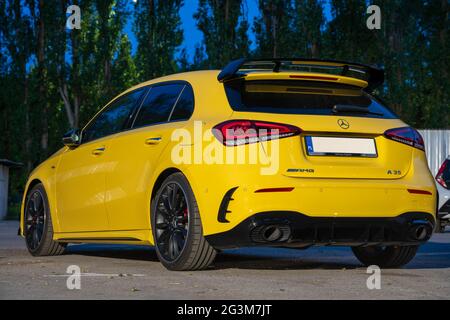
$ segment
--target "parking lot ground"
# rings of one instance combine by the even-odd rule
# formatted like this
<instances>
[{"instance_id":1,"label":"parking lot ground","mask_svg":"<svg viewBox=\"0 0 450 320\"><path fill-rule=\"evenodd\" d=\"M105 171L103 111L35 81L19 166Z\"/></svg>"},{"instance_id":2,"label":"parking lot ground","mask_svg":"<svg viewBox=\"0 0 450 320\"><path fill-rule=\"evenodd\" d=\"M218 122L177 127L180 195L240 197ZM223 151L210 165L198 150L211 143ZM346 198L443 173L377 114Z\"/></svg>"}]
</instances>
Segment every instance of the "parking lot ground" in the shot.
<instances>
[{"instance_id":1,"label":"parking lot ground","mask_svg":"<svg viewBox=\"0 0 450 320\"><path fill-rule=\"evenodd\" d=\"M450 230L443 234L435 234L429 243L423 246L414 260L403 269L387 269L381 271L381 289L368 290L366 283L370 275L354 257L350 249L345 247L316 247L305 250L260 248L244 248L220 252L211 270L192 272L169 272L158 262L154 249L150 247L107 245L69 245L65 255L50 257L32 257L27 251L23 239L17 236L18 222L4 221L0 223L0 299L270 299L450 299ZM69 290L66 285L68 277L67 268L71 265L78 265L82 273L80 290Z\"/></svg>"}]
</instances>

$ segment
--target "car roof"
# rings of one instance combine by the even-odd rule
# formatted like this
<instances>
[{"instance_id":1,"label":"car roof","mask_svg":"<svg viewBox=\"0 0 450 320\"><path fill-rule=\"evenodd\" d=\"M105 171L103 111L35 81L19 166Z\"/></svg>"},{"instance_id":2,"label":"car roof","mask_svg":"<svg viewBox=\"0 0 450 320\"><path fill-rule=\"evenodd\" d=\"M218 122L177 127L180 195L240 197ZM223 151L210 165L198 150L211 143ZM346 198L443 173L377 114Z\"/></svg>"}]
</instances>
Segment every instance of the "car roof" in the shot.
<instances>
[{"instance_id":1,"label":"car roof","mask_svg":"<svg viewBox=\"0 0 450 320\"><path fill-rule=\"evenodd\" d=\"M99 113L113 101L123 95L140 88L160 83L174 81L186 81L192 86L194 93L196 106L206 106L201 108L196 107L194 111L193 117L211 117L215 116L220 117L230 114L234 111L230 107L223 88L223 84L218 81L217 77L221 70L200 70L173 74L146 81L132 87L115 97L103 108L97 113ZM211 106L211 96L214 96L214 104Z\"/></svg>"},{"instance_id":2,"label":"car roof","mask_svg":"<svg viewBox=\"0 0 450 320\"><path fill-rule=\"evenodd\" d=\"M217 79L218 73L219 75L220 70L200 70L198 71L193 71L178 73L160 77L140 83L122 93L126 93L142 87L143 87L163 82L174 81L186 81L192 84L198 82L203 82L208 81L210 85L211 82L215 83L220 84Z\"/></svg>"}]
</instances>

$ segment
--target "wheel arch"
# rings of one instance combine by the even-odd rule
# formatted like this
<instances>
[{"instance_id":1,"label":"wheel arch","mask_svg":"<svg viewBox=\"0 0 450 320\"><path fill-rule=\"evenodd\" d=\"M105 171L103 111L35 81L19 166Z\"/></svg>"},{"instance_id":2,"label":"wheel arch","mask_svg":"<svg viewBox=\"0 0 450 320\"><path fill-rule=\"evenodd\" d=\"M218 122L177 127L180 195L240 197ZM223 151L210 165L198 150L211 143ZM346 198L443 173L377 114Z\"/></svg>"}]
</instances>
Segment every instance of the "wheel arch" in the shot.
<instances>
[{"instance_id":1,"label":"wheel arch","mask_svg":"<svg viewBox=\"0 0 450 320\"><path fill-rule=\"evenodd\" d=\"M147 199L151 199L148 202L148 211L146 211L151 213L151 202L154 198L157 192L166 178L175 173L180 173L184 175L188 182L196 199L200 211L200 215L202 215L202 200L199 187L196 180L194 175L190 172L189 167L185 167L181 168L172 166L156 171L160 173L154 175L154 182L150 184L149 193ZM150 229L151 227L151 223L149 218ZM204 223L202 219L202 224Z\"/></svg>"},{"instance_id":2,"label":"wheel arch","mask_svg":"<svg viewBox=\"0 0 450 320\"><path fill-rule=\"evenodd\" d=\"M52 185L46 183L47 181L41 177L37 176L32 176L26 186L24 192L22 200L20 219L20 235L24 236L24 222L25 206L27 197L29 193L36 185L41 184L45 190L48 203L54 231L57 232L59 231L59 219L58 215L56 211L56 206L53 201L55 200L52 193Z\"/></svg>"},{"instance_id":3,"label":"wheel arch","mask_svg":"<svg viewBox=\"0 0 450 320\"><path fill-rule=\"evenodd\" d=\"M24 223L25 205L27 196L31 189L38 184L42 184L43 182L40 180L42 179L34 178L26 185L22 199L21 209L20 214L20 228L19 232L21 236L24 236Z\"/></svg>"},{"instance_id":4,"label":"wheel arch","mask_svg":"<svg viewBox=\"0 0 450 320\"><path fill-rule=\"evenodd\" d=\"M166 178L175 173L179 173L178 172L183 174L183 172L177 168L171 167L169 168L167 168L160 173L156 179L153 185L152 189L151 196L150 200L152 201L154 198L157 192Z\"/></svg>"},{"instance_id":5,"label":"wheel arch","mask_svg":"<svg viewBox=\"0 0 450 320\"><path fill-rule=\"evenodd\" d=\"M28 193L32 188L38 184L43 184L43 183L40 179L36 178L34 178L28 185L27 190L26 188L25 196L29 194Z\"/></svg>"}]
</instances>

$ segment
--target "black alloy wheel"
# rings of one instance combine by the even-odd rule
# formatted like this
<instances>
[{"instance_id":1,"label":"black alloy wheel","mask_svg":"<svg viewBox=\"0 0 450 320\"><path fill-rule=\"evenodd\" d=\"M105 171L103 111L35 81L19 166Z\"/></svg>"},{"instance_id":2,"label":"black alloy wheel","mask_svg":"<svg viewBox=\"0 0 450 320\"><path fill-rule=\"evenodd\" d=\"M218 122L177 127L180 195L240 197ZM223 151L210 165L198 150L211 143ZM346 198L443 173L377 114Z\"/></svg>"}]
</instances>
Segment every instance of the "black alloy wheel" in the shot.
<instances>
[{"instance_id":1,"label":"black alloy wheel","mask_svg":"<svg viewBox=\"0 0 450 320\"><path fill-rule=\"evenodd\" d=\"M28 248L32 251L36 250L39 246L41 242L43 237L45 224L46 220L46 216L45 212L46 210L43 196L40 190L34 190L30 196L27 203L25 217L25 232L26 240Z\"/></svg>"},{"instance_id":2,"label":"black alloy wheel","mask_svg":"<svg viewBox=\"0 0 450 320\"><path fill-rule=\"evenodd\" d=\"M187 202L187 198L181 186L176 182L172 182L167 184L161 193L157 201L156 212L156 240L159 251L167 261L173 261L177 259L184 248L189 231L189 210Z\"/></svg>"},{"instance_id":3,"label":"black alloy wheel","mask_svg":"<svg viewBox=\"0 0 450 320\"><path fill-rule=\"evenodd\" d=\"M67 244L58 242L53 240L54 234L52 221L47 194L44 187L40 182L30 189L28 193L25 201L23 225L24 235L27 248L30 253L35 256L51 256L63 254Z\"/></svg>"},{"instance_id":4,"label":"black alloy wheel","mask_svg":"<svg viewBox=\"0 0 450 320\"><path fill-rule=\"evenodd\" d=\"M179 271L194 270L200 270L208 268L212 263L217 253L215 249L208 243L203 235L203 229L199 210L194 193L186 177L179 171L168 176L161 184L151 201L151 219L152 231L157 255L160 261L167 269Z\"/></svg>"}]
</instances>

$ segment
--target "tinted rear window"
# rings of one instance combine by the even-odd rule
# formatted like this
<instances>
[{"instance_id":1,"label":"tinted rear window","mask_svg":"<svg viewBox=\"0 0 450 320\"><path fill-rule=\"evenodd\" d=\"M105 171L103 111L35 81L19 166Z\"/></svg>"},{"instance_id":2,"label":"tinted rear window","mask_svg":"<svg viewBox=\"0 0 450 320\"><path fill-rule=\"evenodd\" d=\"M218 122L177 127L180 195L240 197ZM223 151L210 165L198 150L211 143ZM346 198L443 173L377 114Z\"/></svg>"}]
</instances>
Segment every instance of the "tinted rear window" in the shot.
<instances>
[{"instance_id":1,"label":"tinted rear window","mask_svg":"<svg viewBox=\"0 0 450 320\"><path fill-rule=\"evenodd\" d=\"M186 85L178 99L174 109L170 118L170 121L175 121L188 120L191 116L193 112L194 108L194 96L193 91L190 85Z\"/></svg>"},{"instance_id":2,"label":"tinted rear window","mask_svg":"<svg viewBox=\"0 0 450 320\"><path fill-rule=\"evenodd\" d=\"M365 117L392 119L397 117L390 109L374 98L357 87L347 85L321 82L295 81L290 80L282 81L278 80L266 81L249 81L239 80L231 82L225 84L225 88L229 102L234 111L240 111L291 114L320 115L334 115L333 107L337 105L361 107L364 108L363 112L359 111L338 111L338 115Z\"/></svg>"},{"instance_id":3,"label":"tinted rear window","mask_svg":"<svg viewBox=\"0 0 450 320\"><path fill-rule=\"evenodd\" d=\"M167 122L171 112L185 84L166 84L164 85L156 86L151 88L149 93L145 99L136 117L133 127L140 127L158 123Z\"/></svg>"}]
</instances>

